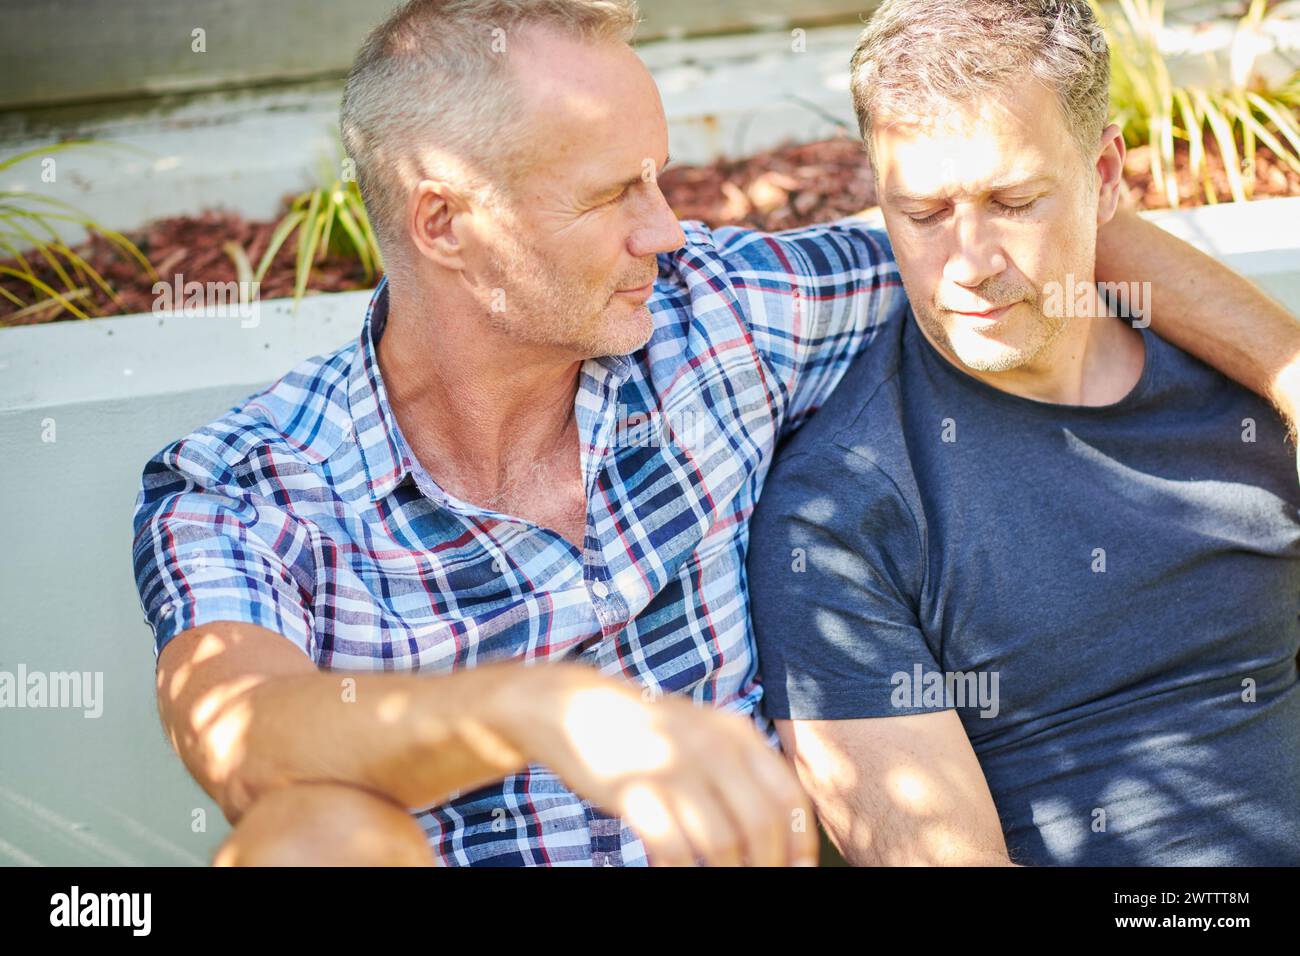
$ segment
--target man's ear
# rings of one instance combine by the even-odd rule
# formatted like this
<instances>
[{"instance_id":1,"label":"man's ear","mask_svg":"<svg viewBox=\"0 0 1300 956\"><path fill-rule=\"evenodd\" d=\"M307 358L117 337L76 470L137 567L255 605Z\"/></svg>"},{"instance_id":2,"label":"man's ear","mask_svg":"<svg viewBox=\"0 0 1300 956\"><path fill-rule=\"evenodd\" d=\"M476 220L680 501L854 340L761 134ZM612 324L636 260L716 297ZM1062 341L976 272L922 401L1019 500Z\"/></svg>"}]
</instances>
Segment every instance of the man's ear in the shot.
<instances>
[{"instance_id":1,"label":"man's ear","mask_svg":"<svg viewBox=\"0 0 1300 956\"><path fill-rule=\"evenodd\" d=\"M447 269L458 270L465 268L464 253L459 218L468 212L468 207L456 191L443 181L424 179L418 182L409 197L407 222L410 237L418 255Z\"/></svg>"},{"instance_id":2,"label":"man's ear","mask_svg":"<svg viewBox=\"0 0 1300 956\"><path fill-rule=\"evenodd\" d=\"M1101 226L1110 221L1116 210L1123 181L1123 171L1126 149L1120 129L1117 124L1110 124L1103 130L1100 141L1100 150L1096 162L1096 169L1099 179L1097 214L1097 225Z\"/></svg>"}]
</instances>

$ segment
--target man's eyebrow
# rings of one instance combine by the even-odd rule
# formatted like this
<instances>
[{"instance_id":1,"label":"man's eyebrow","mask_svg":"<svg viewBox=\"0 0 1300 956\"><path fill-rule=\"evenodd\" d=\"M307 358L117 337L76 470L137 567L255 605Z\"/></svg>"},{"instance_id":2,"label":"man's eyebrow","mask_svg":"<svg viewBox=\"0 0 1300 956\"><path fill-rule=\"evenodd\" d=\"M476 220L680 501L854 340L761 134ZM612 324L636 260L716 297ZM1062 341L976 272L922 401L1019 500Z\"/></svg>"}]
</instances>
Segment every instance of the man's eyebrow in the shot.
<instances>
[{"instance_id":1,"label":"man's eyebrow","mask_svg":"<svg viewBox=\"0 0 1300 956\"><path fill-rule=\"evenodd\" d=\"M604 195L622 191L643 181L644 173L639 173L620 182L594 188L587 193L588 199L592 199ZM671 163L672 158L669 154L656 172L656 178Z\"/></svg>"},{"instance_id":2,"label":"man's eyebrow","mask_svg":"<svg viewBox=\"0 0 1300 956\"><path fill-rule=\"evenodd\" d=\"M998 181L981 187L981 193L1003 193L1020 189L1030 189L1055 183L1055 178L1049 174L1041 174L1030 177ZM887 195L892 202L927 202L945 198L955 190L947 189L934 195L918 195L899 190L890 190Z\"/></svg>"}]
</instances>

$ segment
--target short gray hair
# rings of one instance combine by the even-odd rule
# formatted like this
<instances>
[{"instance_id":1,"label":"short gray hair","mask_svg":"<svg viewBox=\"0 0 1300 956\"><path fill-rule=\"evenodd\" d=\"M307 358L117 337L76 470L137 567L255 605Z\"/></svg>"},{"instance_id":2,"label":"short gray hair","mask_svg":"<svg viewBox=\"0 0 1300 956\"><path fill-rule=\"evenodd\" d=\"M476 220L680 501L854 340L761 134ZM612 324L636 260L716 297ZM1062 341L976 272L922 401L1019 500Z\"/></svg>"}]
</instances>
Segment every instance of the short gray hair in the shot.
<instances>
[{"instance_id":1,"label":"short gray hair","mask_svg":"<svg viewBox=\"0 0 1300 956\"><path fill-rule=\"evenodd\" d=\"M871 123L876 115L907 115L945 104L964 104L1030 79L1055 92L1067 126L1081 152L1087 157L1098 142L1109 112L1109 60L1105 34L1085 0L885 0L863 30L851 61L851 88L860 131L874 163Z\"/></svg>"},{"instance_id":2,"label":"short gray hair","mask_svg":"<svg viewBox=\"0 0 1300 956\"><path fill-rule=\"evenodd\" d=\"M418 169L421 176L445 179L482 203L497 204L514 181L513 170L521 150L514 102L518 91L507 63L506 41L526 26L545 26L580 39L630 42L638 19L636 0L407 0L368 35L354 61L345 86L340 115L340 132L385 261L392 272L398 250L409 178L403 176L403 169Z\"/></svg>"}]
</instances>

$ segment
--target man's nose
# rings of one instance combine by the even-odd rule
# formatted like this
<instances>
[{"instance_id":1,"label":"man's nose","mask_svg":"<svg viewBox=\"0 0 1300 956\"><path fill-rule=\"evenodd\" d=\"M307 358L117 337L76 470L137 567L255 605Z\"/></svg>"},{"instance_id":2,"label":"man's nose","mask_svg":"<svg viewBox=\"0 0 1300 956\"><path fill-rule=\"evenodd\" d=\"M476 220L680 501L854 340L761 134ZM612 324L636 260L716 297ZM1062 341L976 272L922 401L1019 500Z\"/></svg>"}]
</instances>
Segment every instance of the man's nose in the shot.
<instances>
[{"instance_id":1,"label":"man's nose","mask_svg":"<svg viewBox=\"0 0 1300 956\"><path fill-rule=\"evenodd\" d=\"M1007 267L1006 258L1001 249L998 231L980 212L974 210L954 211L950 239L952 246L943 271L944 278L952 283L973 289L988 279L1005 271Z\"/></svg>"},{"instance_id":2,"label":"man's nose","mask_svg":"<svg viewBox=\"0 0 1300 956\"><path fill-rule=\"evenodd\" d=\"M675 251L685 244L684 233L675 215L655 180L647 183L638 210L638 222L628 241L628 251L633 256L639 258Z\"/></svg>"}]
</instances>

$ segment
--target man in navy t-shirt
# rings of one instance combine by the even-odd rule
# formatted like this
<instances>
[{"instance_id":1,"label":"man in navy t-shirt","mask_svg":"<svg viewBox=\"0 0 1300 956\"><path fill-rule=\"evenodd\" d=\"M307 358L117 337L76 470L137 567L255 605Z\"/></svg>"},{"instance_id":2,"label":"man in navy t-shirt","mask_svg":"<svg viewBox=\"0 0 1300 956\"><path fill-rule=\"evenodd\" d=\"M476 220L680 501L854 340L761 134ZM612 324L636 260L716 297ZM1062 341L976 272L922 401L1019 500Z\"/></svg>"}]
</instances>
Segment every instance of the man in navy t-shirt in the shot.
<instances>
[{"instance_id":1,"label":"man in navy t-shirt","mask_svg":"<svg viewBox=\"0 0 1300 956\"><path fill-rule=\"evenodd\" d=\"M1085 3L965 3L953 6L889 0L873 18L854 57L854 91L887 225L914 315L886 326L818 414L786 446L767 483L751 528L749 585L767 708L826 828L847 858L855 863L1194 864L1300 864L1300 510L1300 496L1282 422L1267 404L1145 330L1143 289L1096 289L1092 237L1116 207L1125 148L1116 126L1106 126L1106 48Z\"/></svg>"}]
</instances>

